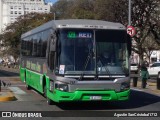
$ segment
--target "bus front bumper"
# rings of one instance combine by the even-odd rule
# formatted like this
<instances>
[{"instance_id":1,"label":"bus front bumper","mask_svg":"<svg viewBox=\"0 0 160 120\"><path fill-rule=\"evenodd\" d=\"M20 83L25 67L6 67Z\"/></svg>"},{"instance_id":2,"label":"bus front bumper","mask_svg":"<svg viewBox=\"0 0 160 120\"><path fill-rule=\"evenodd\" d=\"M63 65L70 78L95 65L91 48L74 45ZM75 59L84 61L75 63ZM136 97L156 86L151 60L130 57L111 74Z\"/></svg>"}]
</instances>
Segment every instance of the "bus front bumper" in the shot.
<instances>
[{"instance_id":1,"label":"bus front bumper","mask_svg":"<svg viewBox=\"0 0 160 120\"><path fill-rule=\"evenodd\" d=\"M107 91L104 90L102 91L82 91L68 92L64 92L57 90L52 91L54 92L48 92L48 97L52 100L56 102L63 102L84 101L115 101L128 100L129 98L130 93L130 89L125 91L119 92L105 90Z\"/></svg>"}]
</instances>

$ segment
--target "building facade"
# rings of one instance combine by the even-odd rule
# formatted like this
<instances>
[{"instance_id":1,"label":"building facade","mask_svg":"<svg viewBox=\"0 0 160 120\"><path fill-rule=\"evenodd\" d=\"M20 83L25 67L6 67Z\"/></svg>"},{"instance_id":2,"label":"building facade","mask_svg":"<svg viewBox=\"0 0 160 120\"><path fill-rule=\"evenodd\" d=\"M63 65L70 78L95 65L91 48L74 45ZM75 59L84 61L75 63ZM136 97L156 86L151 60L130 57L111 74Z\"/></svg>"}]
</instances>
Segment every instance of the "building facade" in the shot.
<instances>
[{"instance_id":1,"label":"building facade","mask_svg":"<svg viewBox=\"0 0 160 120\"><path fill-rule=\"evenodd\" d=\"M46 4L44 0L0 0L0 33L4 30L7 25L14 22L18 16L27 14L33 12L44 13L48 13L50 12L50 8L51 4Z\"/></svg>"}]
</instances>

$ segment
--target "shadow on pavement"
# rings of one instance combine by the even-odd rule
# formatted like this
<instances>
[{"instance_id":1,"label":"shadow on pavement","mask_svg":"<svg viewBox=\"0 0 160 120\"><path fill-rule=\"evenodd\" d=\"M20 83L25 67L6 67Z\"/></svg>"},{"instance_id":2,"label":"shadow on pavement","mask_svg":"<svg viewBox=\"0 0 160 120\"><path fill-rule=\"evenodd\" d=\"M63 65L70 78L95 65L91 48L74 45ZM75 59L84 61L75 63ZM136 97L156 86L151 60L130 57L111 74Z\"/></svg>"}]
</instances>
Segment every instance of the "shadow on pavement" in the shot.
<instances>
[{"instance_id":1,"label":"shadow on pavement","mask_svg":"<svg viewBox=\"0 0 160 120\"><path fill-rule=\"evenodd\" d=\"M119 101L109 102L111 101L107 102L83 102L67 103L57 104L57 106L64 110L117 110L121 109L125 110L123 111L132 109L142 107L159 102L160 102L160 97L147 93L144 92L131 90L131 92L130 99L127 101Z\"/></svg>"},{"instance_id":2,"label":"shadow on pavement","mask_svg":"<svg viewBox=\"0 0 160 120\"><path fill-rule=\"evenodd\" d=\"M0 77L10 77L19 76L18 70L17 72L18 73L14 72L3 70L0 69Z\"/></svg>"}]
</instances>

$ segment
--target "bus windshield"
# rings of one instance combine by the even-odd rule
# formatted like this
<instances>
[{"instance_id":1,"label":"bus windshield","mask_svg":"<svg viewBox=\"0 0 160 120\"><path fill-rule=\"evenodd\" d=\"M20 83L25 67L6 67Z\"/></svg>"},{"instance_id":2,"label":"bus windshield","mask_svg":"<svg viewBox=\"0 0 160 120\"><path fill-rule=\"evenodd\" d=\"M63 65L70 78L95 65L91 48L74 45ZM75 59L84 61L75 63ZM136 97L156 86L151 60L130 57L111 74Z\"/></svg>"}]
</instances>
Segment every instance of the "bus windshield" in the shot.
<instances>
[{"instance_id":1,"label":"bus windshield","mask_svg":"<svg viewBox=\"0 0 160 120\"><path fill-rule=\"evenodd\" d=\"M77 29L64 29L60 30L60 35L58 43L58 68L59 74L75 74L79 75L83 73L85 75L93 75L97 74L102 75L111 75L118 74L122 75L128 74L129 69L128 68L128 62L127 57L128 59L127 49L126 38L125 40L126 35L125 31L111 30L97 30Z\"/></svg>"},{"instance_id":2,"label":"bus windshield","mask_svg":"<svg viewBox=\"0 0 160 120\"><path fill-rule=\"evenodd\" d=\"M99 30L95 32L96 36L96 40L97 56L97 62L98 74L105 75L106 73L106 72L111 75L122 75L129 74L128 57L127 46L127 42L126 35L127 37L126 31L118 30Z\"/></svg>"}]
</instances>

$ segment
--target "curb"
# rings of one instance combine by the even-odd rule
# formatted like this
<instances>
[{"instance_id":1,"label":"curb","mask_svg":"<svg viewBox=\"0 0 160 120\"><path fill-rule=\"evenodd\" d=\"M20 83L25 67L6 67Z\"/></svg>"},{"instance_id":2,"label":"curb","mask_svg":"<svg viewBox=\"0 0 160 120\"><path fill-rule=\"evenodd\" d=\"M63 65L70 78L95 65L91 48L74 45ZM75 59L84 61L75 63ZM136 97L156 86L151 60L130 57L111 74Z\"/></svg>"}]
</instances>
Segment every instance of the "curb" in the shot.
<instances>
[{"instance_id":1,"label":"curb","mask_svg":"<svg viewBox=\"0 0 160 120\"><path fill-rule=\"evenodd\" d=\"M157 84L158 83L154 82L147 81L147 84L151 86L156 86ZM137 81L137 85L142 83L142 81ZM133 81L130 82L132 86L133 82Z\"/></svg>"},{"instance_id":2,"label":"curb","mask_svg":"<svg viewBox=\"0 0 160 120\"><path fill-rule=\"evenodd\" d=\"M16 98L13 94L12 92L7 92L6 95L2 96L0 96L0 102L5 101L12 101L16 99Z\"/></svg>"},{"instance_id":3,"label":"curb","mask_svg":"<svg viewBox=\"0 0 160 120\"><path fill-rule=\"evenodd\" d=\"M131 88L136 88L143 91L144 92L156 95L156 96L160 96L160 90L158 89L157 88L157 83L156 82L152 82L148 81L147 83L149 86L144 89L141 88L141 86L142 82L140 80L139 82L138 80L137 85L138 86L134 87ZM133 86L133 82L131 82L131 85Z\"/></svg>"},{"instance_id":4,"label":"curb","mask_svg":"<svg viewBox=\"0 0 160 120\"><path fill-rule=\"evenodd\" d=\"M146 82L151 86L156 86L157 84L158 83Z\"/></svg>"}]
</instances>

